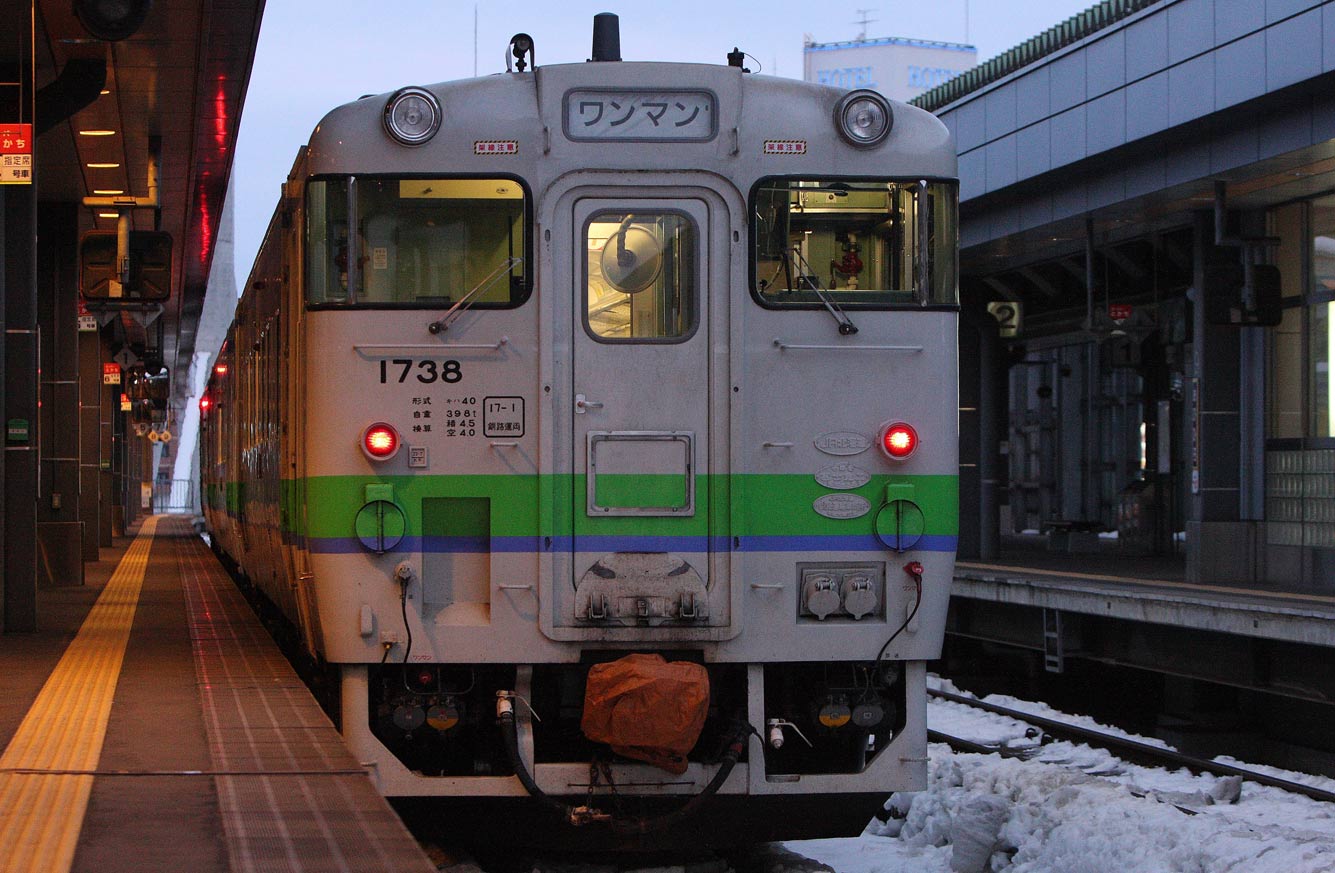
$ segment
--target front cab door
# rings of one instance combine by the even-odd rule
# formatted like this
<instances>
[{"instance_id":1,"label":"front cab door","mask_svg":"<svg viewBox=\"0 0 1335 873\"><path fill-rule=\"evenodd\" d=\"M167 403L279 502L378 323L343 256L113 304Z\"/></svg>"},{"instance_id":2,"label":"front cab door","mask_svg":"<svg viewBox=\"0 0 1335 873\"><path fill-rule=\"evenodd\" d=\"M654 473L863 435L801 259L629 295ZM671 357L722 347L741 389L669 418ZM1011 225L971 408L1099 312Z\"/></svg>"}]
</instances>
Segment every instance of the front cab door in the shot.
<instances>
[{"instance_id":1,"label":"front cab door","mask_svg":"<svg viewBox=\"0 0 1335 873\"><path fill-rule=\"evenodd\" d=\"M726 512L713 512L715 481L727 462L726 433L714 411L720 390L726 393L726 376L711 366L711 341L717 317L726 325L726 265L713 265L711 258L726 258L726 247L711 245L711 228L727 224L707 199L591 196L574 198L569 215L572 246L571 438L572 506L571 572L574 595L569 619L575 627L594 629L665 629L676 635L728 625L729 599L719 559L727 556ZM722 433L723 446L710 445Z\"/></svg>"}]
</instances>

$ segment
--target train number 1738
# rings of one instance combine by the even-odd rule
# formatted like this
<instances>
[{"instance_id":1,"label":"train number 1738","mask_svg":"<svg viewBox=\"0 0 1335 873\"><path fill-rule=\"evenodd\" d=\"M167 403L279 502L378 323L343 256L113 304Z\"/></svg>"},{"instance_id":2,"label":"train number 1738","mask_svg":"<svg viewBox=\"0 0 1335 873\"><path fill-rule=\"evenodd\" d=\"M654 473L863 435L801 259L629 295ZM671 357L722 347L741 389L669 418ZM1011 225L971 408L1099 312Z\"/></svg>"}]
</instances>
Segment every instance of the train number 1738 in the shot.
<instances>
[{"instance_id":1,"label":"train number 1738","mask_svg":"<svg viewBox=\"0 0 1335 873\"><path fill-rule=\"evenodd\" d=\"M439 381L452 384L461 381L462 375L460 361L451 359L442 361L427 359L422 360L408 359L381 359L380 364L379 382L384 384L394 381L401 383L407 382L410 378L415 378L417 382L428 384Z\"/></svg>"}]
</instances>

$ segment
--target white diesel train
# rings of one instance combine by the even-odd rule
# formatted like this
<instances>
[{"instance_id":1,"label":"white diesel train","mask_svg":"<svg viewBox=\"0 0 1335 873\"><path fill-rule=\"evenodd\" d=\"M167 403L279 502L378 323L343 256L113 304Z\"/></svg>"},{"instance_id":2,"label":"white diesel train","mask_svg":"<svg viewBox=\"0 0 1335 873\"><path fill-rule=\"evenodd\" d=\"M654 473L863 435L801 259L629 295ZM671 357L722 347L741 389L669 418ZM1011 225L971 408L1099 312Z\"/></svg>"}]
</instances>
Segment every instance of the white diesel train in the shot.
<instances>
[{"instance_id":1,"label":"white diesel train","mask_svg":"<svg viewBox=\"0 0 1335 873\"><path fill-rule=\"evenodd\" d=\"M388 796L429 798L472 835L528 817L530 839L591 846L700 845L857 832L891 791L921 787L926 779L925 662L940 653L957 538L957 193L955 148L945 127L928 113L877 95L749 74L736 52L725 65L620 62L613 15L597 17L592 62L535 68L528 36L513 39L509 73L364 98L328 113L297 157L202 402L205 512L215 548L289 617L311 654L338 677L335 716L349 745Z\"/></svg>"}]
</instances>

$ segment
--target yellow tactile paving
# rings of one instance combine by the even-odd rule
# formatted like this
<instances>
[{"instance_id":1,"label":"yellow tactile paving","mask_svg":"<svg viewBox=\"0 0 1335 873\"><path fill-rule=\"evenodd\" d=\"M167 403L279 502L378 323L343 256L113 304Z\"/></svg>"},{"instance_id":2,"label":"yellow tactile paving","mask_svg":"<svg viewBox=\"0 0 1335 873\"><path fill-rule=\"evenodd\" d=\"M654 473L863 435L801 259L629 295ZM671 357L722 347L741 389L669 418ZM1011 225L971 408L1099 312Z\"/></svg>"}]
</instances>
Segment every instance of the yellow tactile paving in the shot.
<instances>
[{"instance_id":1,"label":"yellow tactile paving","mask_svg":"<svg viewBox=\"0 0 1335 873\"><path fill-rule=\"evenodd\" d=\"M144 525L0 758L0 873L64 873L70 869L94 780L91 774L99 762L115 690L132 627L158 519L151 516Z\"/></svg>"}]
</instances>

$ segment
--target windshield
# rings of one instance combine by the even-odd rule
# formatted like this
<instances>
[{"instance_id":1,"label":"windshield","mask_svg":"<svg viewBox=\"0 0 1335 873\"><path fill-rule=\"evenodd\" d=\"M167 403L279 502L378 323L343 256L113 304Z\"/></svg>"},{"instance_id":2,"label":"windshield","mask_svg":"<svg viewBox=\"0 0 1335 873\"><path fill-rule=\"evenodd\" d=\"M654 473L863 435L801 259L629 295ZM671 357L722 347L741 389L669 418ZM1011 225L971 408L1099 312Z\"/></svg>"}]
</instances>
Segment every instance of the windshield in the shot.
<instances>
[{"instance_id":1,"label":"windshield","mask_svg":"<svg viewBox=\"0 0 1335 873\"><path fill-rule=\"evenodd\" d=\"M762 180L754 191L751 207L752 274L754 294L763 305L778 307L825 308L830 301L842 307L957 303L956 275L957 225L957 184L953 182L770 178Z\"/></svg>"},{"instance_id":2,"label":"windshield","mask_svg":"<svg viewBox=\"0 0 1335 873\"><path fill-rule=\"evenodd\" d=\"M437 308L454 304L500 269L509 276L492 282L468 300L471 308L501 308L520 305L528 296L526 196L522 185L515 180L375 177L316 179L307 184L307 301L313 305Z\"/></svg>"}]
</instances>

